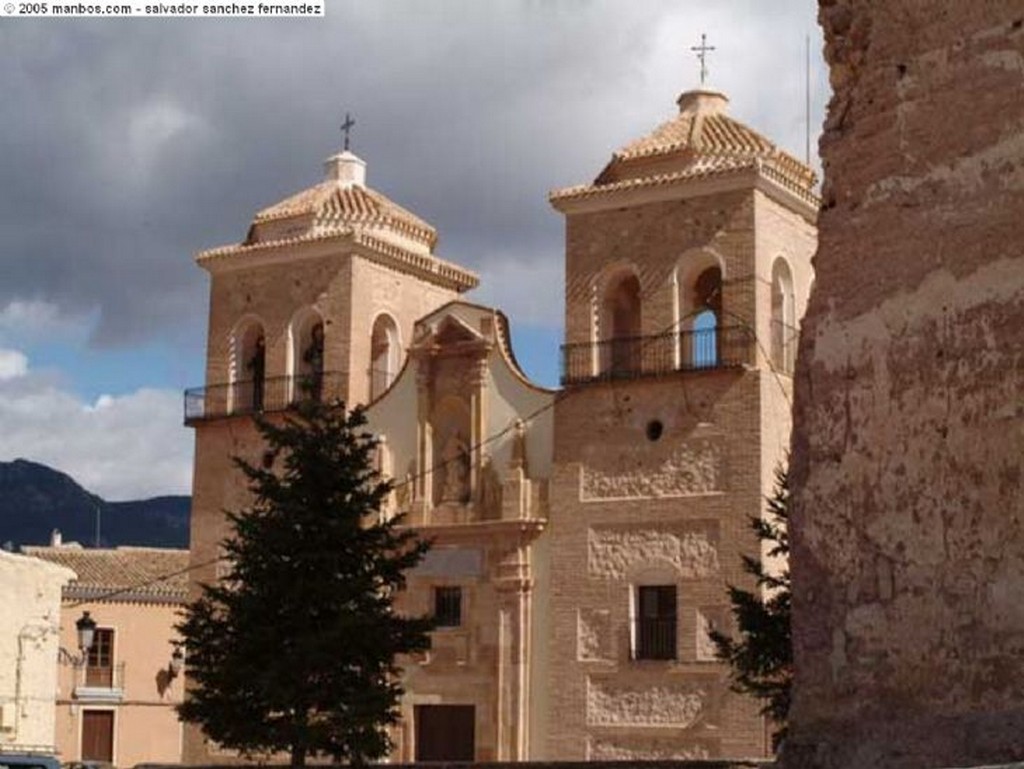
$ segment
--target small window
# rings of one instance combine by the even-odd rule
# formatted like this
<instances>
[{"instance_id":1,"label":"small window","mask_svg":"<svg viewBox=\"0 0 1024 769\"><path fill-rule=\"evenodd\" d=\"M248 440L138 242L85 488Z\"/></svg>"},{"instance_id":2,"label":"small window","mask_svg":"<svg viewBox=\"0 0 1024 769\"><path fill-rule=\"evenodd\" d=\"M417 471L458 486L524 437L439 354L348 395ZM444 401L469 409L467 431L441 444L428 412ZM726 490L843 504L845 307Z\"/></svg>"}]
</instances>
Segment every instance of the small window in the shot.
<instances>
[{"instance_id":1,"label":"small window","mask_svg":"<svg viewBox=\"0 0 1024 769\"><path fill-rule=\"evenodd\" d=\"M434 592L435 604L435 620L438 627L457 627L461 625L462 603L462 592L460 587L437 587Z\"/></svg>"},{"instance_id":2,"label":"small window","mask_svg":"<svg viewBox=\"0 0 1024 769\"><path fill-rule=\"evenodd\" d=\"M677 593L675 585L659 585L655 586L640 586L637 591L635 646L635 660L671 660L677 658L677 616L676 609Z\"/></svg>"}]
</instances>

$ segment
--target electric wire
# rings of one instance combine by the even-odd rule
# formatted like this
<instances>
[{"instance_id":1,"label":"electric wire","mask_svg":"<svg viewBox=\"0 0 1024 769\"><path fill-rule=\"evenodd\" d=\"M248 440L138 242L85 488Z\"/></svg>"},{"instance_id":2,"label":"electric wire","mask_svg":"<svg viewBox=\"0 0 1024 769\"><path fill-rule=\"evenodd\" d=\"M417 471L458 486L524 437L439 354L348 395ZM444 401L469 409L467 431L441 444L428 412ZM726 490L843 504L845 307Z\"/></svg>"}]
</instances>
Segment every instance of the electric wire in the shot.
<instances>
[{"instance_id":1,"label":"electric wire","mask_svg":"<svg viewBox=\"0 0 1024 769\"><path fill-rule=\"evenodd\" d=\"M88 603L102 601L168 580L214 564L222 560L222 555L173 572L155 577L139 583L106 591L86 599L81 599L67 606L74 609ZM754 327L745 318L719 307L718 312L728 316L746 330L752 332L752 336L777 383L788 405L792 408L792 402L778 371ZM677 319L656 334L641 338L644 342L637 353L640 357L654 340L677 330L682 324L711 308L707 305ZM444 469L458 458L444 459L417 473L411 474L400 481L392 481L392 491L405 487ZM517 420L527 424L553 408L560 402L581 390L571 387L554 391L551 401ZM479 454L480 450L500 439L515 429L518 422L514 421L466 449L470 457L470 471L475 467L473 457ZM614 378L609 380L613 385L622 383Z\"/></svg>"}]
</instances>

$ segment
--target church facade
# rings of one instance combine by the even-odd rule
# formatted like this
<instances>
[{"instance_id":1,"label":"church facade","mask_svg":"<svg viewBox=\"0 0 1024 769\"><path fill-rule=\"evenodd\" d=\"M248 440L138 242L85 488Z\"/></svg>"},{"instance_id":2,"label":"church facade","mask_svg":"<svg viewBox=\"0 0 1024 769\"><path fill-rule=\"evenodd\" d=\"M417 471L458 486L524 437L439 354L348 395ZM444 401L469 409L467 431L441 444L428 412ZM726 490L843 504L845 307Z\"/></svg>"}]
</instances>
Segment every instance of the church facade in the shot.
<instances>
[{"instance_id":1,"label":"church facade","mask_svg":"<svg viewBox=\"0 0 1024 769\"><path fill-rule=\"evenodd\" d=\"M533 385L516 363L506 315L464 299L478 277L436 255L433 227L366 185L365 163L348 151L327 160L325 181L257 214L243 243L200 253L198 263L212 275L206 387L186 394L186 421L197 429L191 553L194 583L217 579L218 542L228 533L223 512L246 504L245 479L230 466L232 455L258 461L262 451L250 414L283 411L299 397L332 398L368 405L367 417L380 442L377 461L397 486L383 514L405 513L406 522L434 540L434 548L411 576L399 608L438 618L430 652L405 661L401 726L395 731L395 760L649 759L762 756L769 740L756 703L729 691L727 671L715 661L707 630L731 627L725 585L745 583L739 556L758 551L748 518L759 515L789 441L791 376L797 330L812 279L817 204L812 170L728 115L723 94L696 90L680 96L678 115L617 152L593 183L552 192L551 203L566 219L566 333L561 390ZM188 763L229 762L232 758L188 726L183 759Z\"/></svg>"}]
</instances>

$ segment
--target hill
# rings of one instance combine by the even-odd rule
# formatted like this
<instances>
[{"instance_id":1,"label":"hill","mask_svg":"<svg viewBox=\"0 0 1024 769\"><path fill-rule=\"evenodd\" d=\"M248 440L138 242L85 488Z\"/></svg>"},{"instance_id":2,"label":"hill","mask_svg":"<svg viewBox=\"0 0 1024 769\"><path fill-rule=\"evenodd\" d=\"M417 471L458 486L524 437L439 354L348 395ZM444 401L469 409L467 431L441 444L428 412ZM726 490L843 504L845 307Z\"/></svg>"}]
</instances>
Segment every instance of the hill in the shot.
<instances>
[{"instance_id":1,"label":"hill","mask_svg":"<svg viewBox=\"0 0 1024 769\"><path fill-rule=\"evenodd\" d=\"M52 529L60 529L65 541L78 541L87 546L95 545L97 513L100 521L100 544L105 547L128 545L187 548L189 541L189 520L190 496L165 496L136 501L108 502L84 489L68 475L47 466L21 459L0 463L0 543L12 543L15 547L25 544L49 544Z\"/></svg>"}]
</instances>

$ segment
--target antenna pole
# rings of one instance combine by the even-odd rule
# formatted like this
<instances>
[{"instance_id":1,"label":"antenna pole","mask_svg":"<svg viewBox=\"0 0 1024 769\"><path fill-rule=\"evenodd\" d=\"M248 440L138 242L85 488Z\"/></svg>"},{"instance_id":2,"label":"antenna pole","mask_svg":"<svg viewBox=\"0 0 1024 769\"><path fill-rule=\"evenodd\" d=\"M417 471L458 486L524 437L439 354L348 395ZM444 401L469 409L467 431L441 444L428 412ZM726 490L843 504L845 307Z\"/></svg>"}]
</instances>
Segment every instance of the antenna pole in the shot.
<instances>
[{"instance_id":1,"label":"antenna pole","mask_svg":"<svg viewBox=\"0 0 1024 769\"><path fill-rule=\"evenodd\" d=\"M805 162L809 166L811 161L810 158L810 35L806 33L805 38Z\"/></svg>"}]
</instances>

